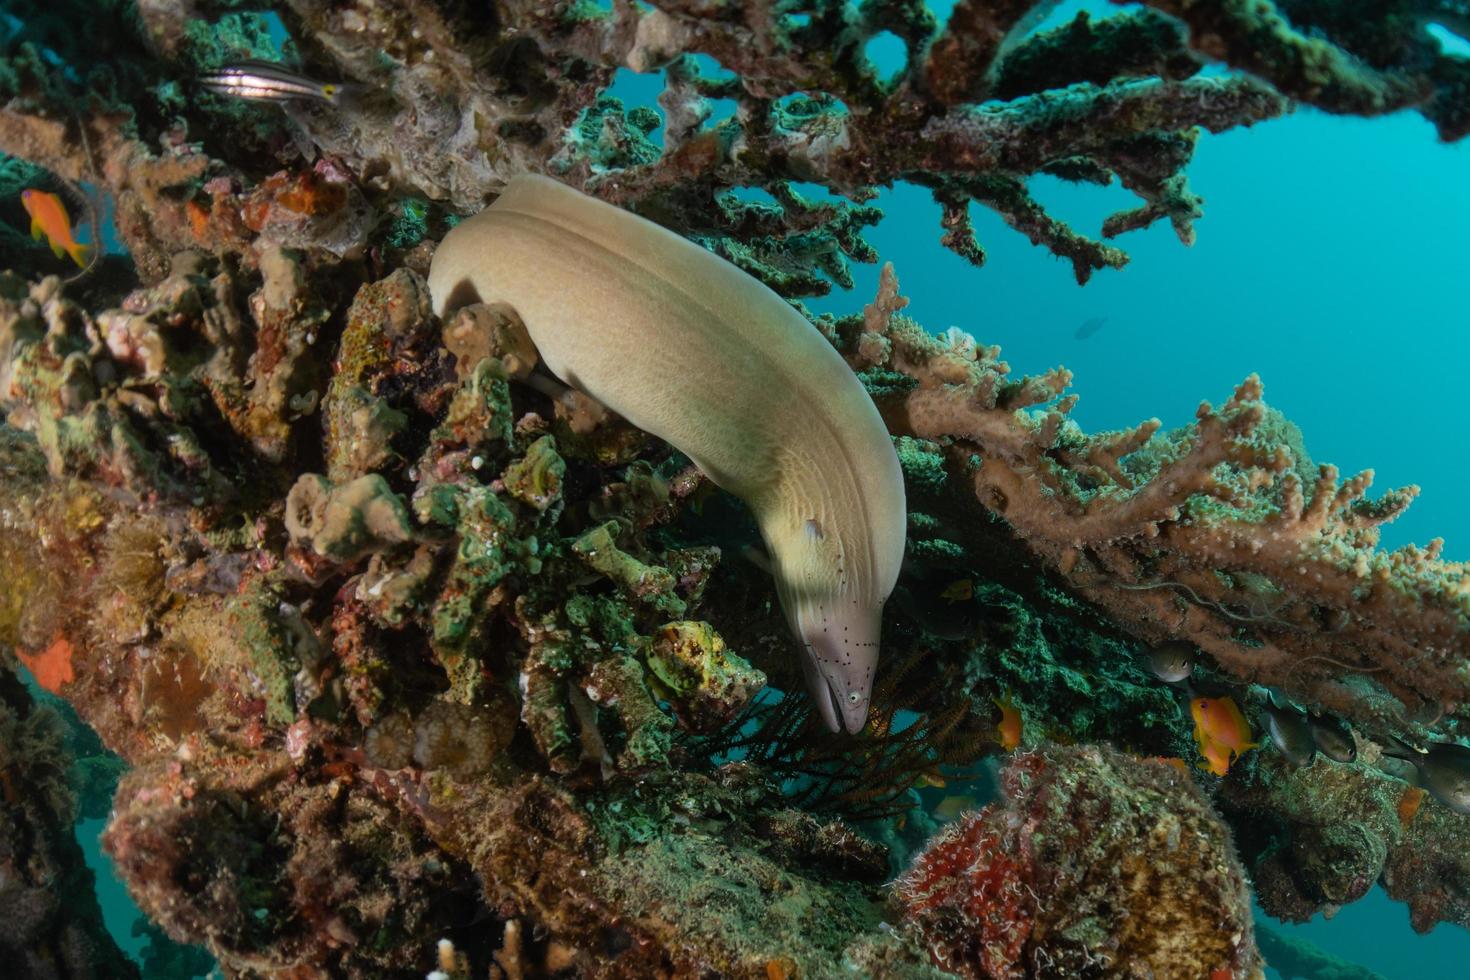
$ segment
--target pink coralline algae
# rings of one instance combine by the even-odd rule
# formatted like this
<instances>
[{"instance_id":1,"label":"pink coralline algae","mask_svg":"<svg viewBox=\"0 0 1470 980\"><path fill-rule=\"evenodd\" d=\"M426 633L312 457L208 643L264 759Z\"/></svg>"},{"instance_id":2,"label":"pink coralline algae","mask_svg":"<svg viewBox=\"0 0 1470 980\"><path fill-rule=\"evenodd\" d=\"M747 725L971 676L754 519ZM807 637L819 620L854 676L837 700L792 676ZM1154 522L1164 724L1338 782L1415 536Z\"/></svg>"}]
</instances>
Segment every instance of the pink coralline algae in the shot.
<instances>
[{"instance_id":1,"label":"pink coralline algae","mask_svg":"<svg viewBox=\"0 0 1470 980\"><path fill-rule=\"evenodd\" d=\"M1008 831L991 808L960 820L934 839L895 887L906 918L920 926L935 965L969 976L994 977L1021 976L1019 959L1032 930L1037 910L1029 882L1034 869L1030 843L1031 821ZM1011 773L1039 769L1040 755L1028 755L1016 761Z\"/></svg>"},{"instance_id":2,"label":"pink coralline algae","mask_svg":"<svg viewBox=\"0 0 1470 980\"><path fill-rule=\"evenodd\" d=\"M1003 799L959 821L936 838L894 886L894 900L936 965L965 977L993 980L1034 976L1260 977L1262 964L1254 942L1247 885L1227 830L1189 781L1174 768L1101 747L1051 747L1017 757L1002 773Z\"/></svg>"}]
</instances>

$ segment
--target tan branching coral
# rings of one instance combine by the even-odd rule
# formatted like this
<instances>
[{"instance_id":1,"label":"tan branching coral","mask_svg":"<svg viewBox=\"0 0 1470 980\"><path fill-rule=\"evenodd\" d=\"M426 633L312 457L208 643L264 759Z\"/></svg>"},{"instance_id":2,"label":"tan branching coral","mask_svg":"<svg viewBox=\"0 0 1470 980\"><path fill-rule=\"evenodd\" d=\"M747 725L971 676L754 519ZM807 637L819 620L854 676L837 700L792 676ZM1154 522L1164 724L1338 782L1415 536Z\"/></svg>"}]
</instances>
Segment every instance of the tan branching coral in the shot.
<instances>
[{"instance_id":1,"label":"tan branching coral","mask_svg":"<svg viewBox=\"0 0 1470 980\"><path fill-rule=\"evenodd\" d=\"M1165 434L1155 419L1123 432L1085 434L1066 417L1075 399L1064 394L1072 376L1063 369L1013 380L998 350L927 333L898 313L897 284L890 267L850 357L859 366L896 372L904 383L886 385L874 394L893 431L939 442L984 509L1001 519L1076 590L1149 642L1172 636L1191 640L1237 677L1278 686L1365 722L1383 723L1470 702L1470 567L1440 558L1441 542L1389 552L1378 550L1378 527L1401 512L1418 490L1412 486L1368 501L1371 470L1344 482L1330 464L1313 468L1290 429L1262 400L1262 383L1253 375L1218 409L1203 403L1192 426ZM1396 713L1342 685L1343 674L1367 674L1403 702Z\"/></svg>"}]
</instances>

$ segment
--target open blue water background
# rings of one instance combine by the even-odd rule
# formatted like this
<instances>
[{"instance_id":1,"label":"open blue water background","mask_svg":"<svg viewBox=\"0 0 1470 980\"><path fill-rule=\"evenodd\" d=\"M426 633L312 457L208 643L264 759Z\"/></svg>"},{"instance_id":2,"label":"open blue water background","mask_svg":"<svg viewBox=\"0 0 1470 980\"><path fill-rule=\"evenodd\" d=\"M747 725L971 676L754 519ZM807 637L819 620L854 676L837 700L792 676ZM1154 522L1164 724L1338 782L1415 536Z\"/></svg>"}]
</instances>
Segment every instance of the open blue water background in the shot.
<instances>
[{"instance_id":1,"label":"open blue water background","mask_svg":"<svg viewBox=\"0 0 1470 980\"><path fill-rule=\"evenodd\" d=\"M1208 204L1193 249L1182 247L1166 224L1118 239L1134 260L1122 271L1102 271L1085 287L1075 286L1069 264L1038 249L986 211L975 210L977 232L990 257L978 270L939 247L938 209L923 190L900 186L880 197L887 218L868 237L896 267L913 316L935 331L958 325L986 344L999 343L1016 373L1035 373L1061 363L1073 370L1082 399L1073 416L1088 430L1125 427L1156 415L1168 426L1186 424L1203 398L1218 404L1252 371L1264 377L1267 399L1301 427L1315 461L1336 463L1346 475L1374 467L1379 489L1417 482L1422 498L1384 534L1390 547L1444 536L1448 558L1470 558L1470 525L1463 502L1470 475L1460 401L1470 352L1469 263L1463 230L1470 225L1470 141L1440 146L1428 124L1411 113L1378 120L1341 119L1304 109L1285 119L1201 140L1189 178ZM1405 908L1376 891L1328 921L1281 927L1395 980L1470 978L1470 932L1446 925L1421 938L1409 929ZM1096 235L1105 215L1135 203L1121 188L1081 188L1042 177L1031 181L1032 193L1080 231ZM98 822L79 825L78 834L98 874L104 914L122 946L136 955L140 942L128 934L137 913L97 848ZM811 304L819 311L853 312L874 295L877 266L856 268L857 288ZM614 92L629 102L653 105L661 81L623 73ZM1117 9L1108 3L1062 3L1046 23L1063 22L1084 6L1100 16ZM901 47L877 43L870 52L884 72L901 64ZM1074 338L1078 325L1101 316L1107 321L1090 339ZM931 5L945 17L954 3L941 0Z\"/></svg>"}]
</instances>

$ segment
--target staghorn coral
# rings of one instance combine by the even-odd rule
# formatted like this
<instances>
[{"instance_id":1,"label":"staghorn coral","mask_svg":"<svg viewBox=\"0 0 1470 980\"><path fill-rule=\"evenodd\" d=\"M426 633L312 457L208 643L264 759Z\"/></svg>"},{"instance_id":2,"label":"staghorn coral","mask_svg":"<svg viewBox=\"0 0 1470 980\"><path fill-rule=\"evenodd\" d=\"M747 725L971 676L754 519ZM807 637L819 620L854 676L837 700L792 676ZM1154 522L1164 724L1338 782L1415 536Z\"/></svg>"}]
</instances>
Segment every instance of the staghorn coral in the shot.
<instances>
[{"instance_id":1,"label":"staghorn coral","mask_svg":"<svg viewBox=\"0 0 1470 980\"><path fill-rule=\"evenodd\" d=\"M799 20L781 4L661 2L645 7L500 3L492 17L431 3L330 5L311 0L272 3L311 71L362 86L345 108L300 106L283 115L191 93L190 75L235 56L276 57L261 9L239 13L231 3L149 0L135 17L123 2L88 11L83 35L68 33L66 9L22 5L30 29L5 38L11 67L0 94L17 96L0 117L0 150L75 180L92 179L81 149L83 126L104 185L117 202L118 229L146 282L164 277L171 253L188 246L249 256L250 237L384 259L411 257L422 231L436 237L448 214L477 211L516 172L547 171L686 233L790 295L811 295L850 281L846 262L876 258L860 233L878 214L861 203L876 185L904 179L930 188L943 208L944 244L976 262L985 256L971 229L969 205L990 207L1033 241L1070 261L1079 280L1127 261L1126 252L1067 227L1029 196L1024 180L1037 172L1103 184L1117 179L1143 202L1104 223L1106 238L1167 219L1187 244L1202 206L1183 176L1200 128L1216 132L1278 116L1292 99L1362 116L1416 106L1451 140L1466 132L1467 70L1421 30L1431 20L1460 30L1464 16L1442 0L1351 7L1322 3L1163 2L1028 35L1033 3L961 2L942 31L925 6L906 0L813 3ZM616 70L665 73L659 113L605 96ZM881 33L902 39L907 61L895 77L880 80L862 50ZM818 203L798 192L795 182L818 182L850 200ZM1206 59L1223 60L1255 76L1199 77ZM723 194L732 187L761 187L776 203L741 202ZM711 125L710 99L736 99L736 117ZM407 208L374 200L392 189L431 203ZM42 53L90 67L70 81ZM297 145L310 141L325 155L304 167ZM370 216L379 207L396 215L373 231ZM695 56L714 58L722 73L707 73ZM648 137L662 123L662 146Z\"/></svg>"},{"instance_id":2,"label":"staghorn coral","mask_svg":"<svg viewBox=\"0 0 1470 980\"><path fill-rule=\"evenodd\" d=\"M1426 706L1452 709L1470 699L1470 675L1463 658L1470 633L1470 568L1440 558L1442 542L1385 553L1377 549L1378 527L1408 506L1417 488L1393 491L1376 501L1366 499L1371 470L1343 482L1330 464L1313 468L1280 420L1264 405L1260 379L1248 378L1219 410L1203 403L1192 426L1162 435L1155 419L1127 431L1087 435L1066 418L1074 398L1063 393L1072 378L1065 369L1013 380L998 351L931 335L897 313L897 281L888 267L878 299L851 344L849 358L869 373L871 390L892 430L941 445L954 476L971 484L976 499L1084 597L1143 639L1187 638L1238 678L1274 685L1365 724L1400 724ZM1343 671L1365 675L1400 702L1366 698L1342 680Z\"/></svg>"}]
</instances>

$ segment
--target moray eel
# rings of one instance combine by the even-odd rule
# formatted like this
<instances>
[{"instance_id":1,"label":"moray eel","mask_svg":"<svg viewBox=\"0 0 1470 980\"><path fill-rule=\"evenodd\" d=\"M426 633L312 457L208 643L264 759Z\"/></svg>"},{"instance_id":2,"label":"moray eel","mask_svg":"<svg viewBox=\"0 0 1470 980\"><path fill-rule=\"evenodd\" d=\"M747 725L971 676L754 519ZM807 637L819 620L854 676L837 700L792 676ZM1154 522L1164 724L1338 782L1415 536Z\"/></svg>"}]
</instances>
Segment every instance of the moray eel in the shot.
<instances>
[{"instance_id":1,"label":"moray eel","mask_svg":"<svg viewBox=\"0 0 1470 980\"><path fill-rule=\"evenodd\" d=\"M515 177L492 206L450 230L433 257L428 280L434 309L442 317L470 303L502 304L516 311L550 370L558 377L689 456L715 484L742 499L758 519L787 623L803 645L803 674L822 719L833 732L857 733L865 724L879 648L882 609L896 581L905 545L906 507L901 472L892 442L876 408L853 372L818 330L769 288L717 256L654 223L540 176Z\"/></svg>"}]
</instances>

